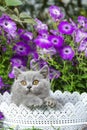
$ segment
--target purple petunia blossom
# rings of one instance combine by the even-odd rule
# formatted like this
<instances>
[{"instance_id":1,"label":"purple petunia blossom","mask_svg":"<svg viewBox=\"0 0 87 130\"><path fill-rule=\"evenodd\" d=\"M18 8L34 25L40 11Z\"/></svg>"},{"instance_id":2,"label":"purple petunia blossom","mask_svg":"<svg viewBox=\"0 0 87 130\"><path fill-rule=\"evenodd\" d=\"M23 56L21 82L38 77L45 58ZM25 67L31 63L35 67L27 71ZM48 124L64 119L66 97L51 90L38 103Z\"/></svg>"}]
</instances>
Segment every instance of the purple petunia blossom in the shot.
<instances>
[{"instance_id":1,"label":"purple petunia blossom","mask_svg":"<svg viewBox=\"0 0 87 130\"><path fill-rule=\"evenodd\" d=\"M5 31L11 35L17 30L17 27L15 22L8 16L4 14L4 16L3 14L1 18L0 19L0 25L4 30Z\"/></svg>"},{"instance_id":2,"label":"purple petunia blossom","mask_svg":"<svg viewBox=\"0 0 87 130\"><path fill-rule=\"evenodd\" d=\"M58 26L58 28L60 32L60 33L70 35L73 33L74 29L72 25L66 21L61 21Z\"/></svg>"},{"instance_id":3,"label":"purple petunia blossom","mask_svg":"<svg viewBox=\"0 0 87 130\"><path fill-rule=\"evenodd\" d=\"M85 27L85 22L86 18L83 16L78 16L78 22L80 26Z\"/></svg>"},{"instance_id":4,"label":"purple petunia blossom","mask_svg":"<svg viewBox=\"0 0 87 130\"><path fill-rule=\"evenodd\" d=\"M12 70L8 75L8 76L10 79L15 78L14 71Z\"/></svg>"},{"instance_id":5,"label":"purple petunia blossom","mask_svg":"<svg viewBox=\"0 0 87 130\"><path fill-rule=\"evenodd\" d=\"M75 31L75 39L74 37L75 40L74 41L78 43L85 39L87 37L87 33L79 29Z\"/></svg>"},{"instance_id":6,"label":"purple petunia blossom","mask_svg":"<svg viewBox=\"0 0 87 130\"><path fill-rule=\"evenodd\" d=\"M40 33L38 34L42 36L42 37L47 39L49 35L48 31L46 30L41 30L37 33Z\"/></svg>"},{"instance_id":7,"label":"purple petunia blossom","mask_svg":"<svg viewBox=\"0 0 87 130\"><path fill-rule=\"evenodd\" d=\"M52 18L56 21L62 18L63 18L63 14L60 9L59 7L53 5L49 7L49 13Z\"/></svg>"},{"instance_id":8,"label":"purple petunia blossom","mask_svg":"<svg viewBox=\"0 0 87 130\"><path fill-rule=\"evenodd\" d=\"M46 38L44 38L40 36L38 36L34 41L35 44L41 48L46 48L47 49L51 47L52 47L52 45L50 41Z\"/></svg>"},{"instance_id":9,"label":"purple petunia blossom","mask_svg":"<svg viewBox=\"0 0 87 130\"><path fill-rule=\"evenodd\" d=\"M55 48L59 48L63 46L64 39L62 38L64 37L58 36L50 35L48 38L51 43Z\"/></svg>"},{"instance_id":10,"label":"purple petunia blossom","mask_svg":"<svg viewBox=\"0 0 87 130\"><path fill-rule=\"evenodd\" d=\"M14 55L10 60L12 67L17 66L15 67L20 67L21 65L26 66L27 62L27 57L20 56L18 55Z\"/></svg>"},{"instance_id":11,"label":"purple petunia blossom","mask_svg":"<svg viewBox=\"0 0 87 130\"><path fill-rule=\"evenodd\" d=\"M30 46L27 44L23 42L20 42L16 43L16 44L13 48L13 49L16 53L17 54L23 56L28 56L28 55L31 50L30 51Z\"/></svg>"},{"instance_id":12,"label":"purple petunia blossom","mask_svg":"<svg viewBox=\"0 0 87 130\"><path fill-rule=\"evenodd\" d=\"M87 38L83 40L82 40L78 49L78 51L82 52L85 51L86 47L87 49Z\"/></svg>"},{"instance_id":13,"label":"purple petunia blossom","mask_svg":"<svg viewBox=\"0 0 87 130\"><path fill-rule=\"evenodd\" d=\"M5 34L6 40L7 38L7 43L9 44L13 44L12 43L14 40L15 38L15 41L19 40L18 37L17 33L15 32L11 34L8 34L10 33Z\"/></svg>"},{"instance_id":14,"label":"purple petunia blossom","mask_svg":"<svg viewBox=\"0 0 87 130\"><path fill-rule=\"evenodd\" d=\"M29 41L33 39L33 33L29 32L25 32L21 34L20 37L21 38L26 41Z\"/></svg>"},{"instance_id":15,"label":"purple petunia blossom","mask_svg":"<svg viewBox=\"0 0 87 130\"><path fill-rule=\"evenodd\" d=\"M87 38L83 40L83 42L82 40L78 49L79 52L84 52L86 57L87 57Z\"/></svg>"},{"instance_id":16,"label":"purple petunia blossom","mask_svg":"<svg viewBox=\"0 0 87 130\"><path fill-rule=\"evenodd\" d=\"M54 69L55 68L49 67L49 79L51 79L51 80L55 78L56 78L56 79L60 77L60 72L59 71Z\"/></svg>"},{"instance_id":17,"label":"purple petunia blossom","mask_svg":"<svg viewBox=\"0 0 87 130\"><path fill-rule=\"evenodd\" d=\"M62 59L67 60L72 60L75 54L74 50L70 47L72 46L64 46L64 47L60 49L60 55Z\"/></svg>"},{"instance_id":18,"label":"purple petunia blossom","mask_svg":"<svg viewBox=\"0 0 87 130\"><path fill-rule=\"evenodd\" d=\"M3 120L4 118L4 116L2 112L0 112L0 120Z\"/></svg>"},{"instance_id":19,"label":"purple petunia blossom","mask_svg":"<svg viewBox=\"0 0 87 130\"><path fill-rule=\"evenodd\" d=\"M34 26L37 32L41 31L42 30L48 31L46 30L48 30L48 26L40 21L40 20L36 18L35 20L37 24L37 25Z\"/></svg>"},{"instance_id":20,"label":"purple petunia blossom","mask_svg":"<svg viewBox=\"0 0 87 130\"><path fill-rule=\"evenodd\" d=\"M23 29L19 28L17 32L20 36L22 34L26 31Z\"/></svg>"}]
</instances>

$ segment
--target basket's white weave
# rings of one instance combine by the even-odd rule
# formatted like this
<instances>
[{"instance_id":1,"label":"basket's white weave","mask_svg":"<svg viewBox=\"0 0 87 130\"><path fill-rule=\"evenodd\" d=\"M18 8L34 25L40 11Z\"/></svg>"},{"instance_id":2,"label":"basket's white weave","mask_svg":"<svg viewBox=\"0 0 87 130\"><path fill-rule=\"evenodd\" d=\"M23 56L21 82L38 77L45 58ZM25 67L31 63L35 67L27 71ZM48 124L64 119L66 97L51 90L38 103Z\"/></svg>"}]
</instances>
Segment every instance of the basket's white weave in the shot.
<instances>
[{"instance_id":1,"label":"basket's white weave","mask_svg":"<svg viewBox=\"0 0 87 130\"><path fill-rule=\"evenodd\" d=\"M35 128L39 128L43 130L54 130L55 127L56 129L60 128L60 130L82 130L82 127L86 124L87 118L87 93L84 93L80 95L78 92L71 93L67 92L62 93L61 91L57 91L52 95L56 98L61 102L62 102L64 106L63 109L59 110L55 110L50 108L38 108L31 110L32 109L28 109L22 105L21 104L18 108L15 104L11 103L10 104L11 99L11 95L6 92L3 96L1 94L0 97L0 111L2 111L4 113L5 117L4 124L11 126L15 128L15 130L20 130L24 128L32 128L33 125Z\"/></svg>"}]
</instances>

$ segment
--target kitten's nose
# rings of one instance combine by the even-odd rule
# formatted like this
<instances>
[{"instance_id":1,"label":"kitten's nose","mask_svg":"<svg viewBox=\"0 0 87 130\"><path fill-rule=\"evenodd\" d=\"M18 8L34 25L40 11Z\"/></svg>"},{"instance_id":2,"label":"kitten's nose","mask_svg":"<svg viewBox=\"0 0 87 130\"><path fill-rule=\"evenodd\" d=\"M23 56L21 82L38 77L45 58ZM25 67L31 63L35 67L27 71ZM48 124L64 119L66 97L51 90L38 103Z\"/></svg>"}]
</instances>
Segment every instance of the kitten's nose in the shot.
<instances>
[{"instance_id":1,"label":"kitten's nose","mask_svg":"<svg viewBox=\"0 0 87 130\"><path fill-rule=\"evenodd\" d=\"M29 89L33 86L30 85L26 87L28 88Z\"/></svg>"}]
</instances>

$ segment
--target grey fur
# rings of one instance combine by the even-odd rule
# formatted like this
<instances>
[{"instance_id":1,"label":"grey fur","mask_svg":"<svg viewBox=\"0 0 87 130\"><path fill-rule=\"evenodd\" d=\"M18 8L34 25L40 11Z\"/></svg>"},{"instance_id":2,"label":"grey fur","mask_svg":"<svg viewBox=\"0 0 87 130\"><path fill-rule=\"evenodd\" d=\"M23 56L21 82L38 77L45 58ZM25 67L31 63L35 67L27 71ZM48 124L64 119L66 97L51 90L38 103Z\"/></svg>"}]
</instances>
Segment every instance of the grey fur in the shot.
<instances>
[{"instance_id":1,"label":"grey fur","mask_svg":"<svg viewBox=\"0 0 87 130\"><path fill-rule=\"evenodd\" d=\"M17 68L14 68L15 80L12 86L12 103L13 101L16 105L20 106L18 105L22 104L28 107L32 107L32 106L36 107L41 106L44 104L46 104L48 106L53 107L57 105L57 103L56 99L55 99L51 97L50 96L50 83L48 77L48 67L46 64L41 70L37 71L29 71L23 72ZM27 83L27 85L25 86L21 85L20 81L25 80ZM34 85L32 84L33 80L39 80L39 81L38 85ZM29 88L28 90L27 86L31 86L30 90Z\"/></svg>"}]
</instances>

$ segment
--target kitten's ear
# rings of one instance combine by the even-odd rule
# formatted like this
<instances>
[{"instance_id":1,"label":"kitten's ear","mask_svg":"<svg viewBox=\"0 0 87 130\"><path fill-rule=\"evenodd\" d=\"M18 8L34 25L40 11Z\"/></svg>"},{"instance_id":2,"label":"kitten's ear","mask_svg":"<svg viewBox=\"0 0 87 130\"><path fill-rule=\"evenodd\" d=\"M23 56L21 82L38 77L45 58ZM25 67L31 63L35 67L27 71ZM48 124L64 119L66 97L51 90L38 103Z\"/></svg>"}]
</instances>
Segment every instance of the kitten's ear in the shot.
<instances>
[{"instance_id":1,"label":"kitten's ear","mask_svg":"<svg viewBox=\"0 0 87 130\"><path fill-rule=\"evenodd\" d=\"M13 70L15 77L16 80L18 77L22 72L21 70L16 67L14 67Z\"/></svg>"},{"instance_id":2,"label":"kitten's ear","mask_svg":"<svg viewBox=\"0 0 87 130\"><path fill-rule=\"evenodd\" d=\"M44 78L47 78L48 77L49 69L47 65L45 65L45 66L41 68L40 73L41 74L42 74Z\"/></svg>"}]
</instances>

